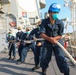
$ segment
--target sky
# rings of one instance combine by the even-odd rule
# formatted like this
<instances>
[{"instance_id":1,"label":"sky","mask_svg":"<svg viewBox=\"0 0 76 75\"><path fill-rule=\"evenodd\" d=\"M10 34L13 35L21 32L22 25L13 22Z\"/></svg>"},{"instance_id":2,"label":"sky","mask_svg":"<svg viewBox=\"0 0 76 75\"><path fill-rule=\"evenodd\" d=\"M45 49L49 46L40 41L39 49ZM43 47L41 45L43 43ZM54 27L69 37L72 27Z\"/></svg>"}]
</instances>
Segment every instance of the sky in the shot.
<instances>
[{"instance_id":1,"label":"sky","mask_svg":"<svg viewBox=\"0 0 76 75\"><path fill-rule=\"evenodd\" d=\"M71 21L71 13L69 8L68 7L64 7L64 0L45 0L46 4L46 7L43 9L41 9L42 15L44 19L44 13L48 11L49 6L53 3L57 3L60 4L61 8L59 15L59 19L68 18L69 21ZM73 29L71 25L68 25L67 30L66 29L63 31L67 33L70 32L68 33L73 32Z\"/></svg>"},{"instance_id":2,"label":"sky","mask_svg":"<svg viewBox=\"0 0 76 75\"><path fill-rule=\"evenodd\" d=\"M53 3L57 3L61 5L61 9L59 15L59 19L68 18L69 21L71 21L71 16L70 9L68 7L64 7L64 0L45 0L46 4L46 7L42 9L41 10L43 19L44 17L44 13L48 11L49 6ZM24 11L33 12L37 10L35 1L33 0L32 1L28 0L24 1L26 0L18 0L19 4L19 6L24 7L22 8L26 10ZM69 32L72 32L73 30L72 26L70 25L66 28L68 29L63 31L67 33ZM31 6L31 11L30 9ZM26 1L27 1L27 2L26 3ZM30 6L29 7L29 5L30 5Z\"/></svg>"}]
</instances>

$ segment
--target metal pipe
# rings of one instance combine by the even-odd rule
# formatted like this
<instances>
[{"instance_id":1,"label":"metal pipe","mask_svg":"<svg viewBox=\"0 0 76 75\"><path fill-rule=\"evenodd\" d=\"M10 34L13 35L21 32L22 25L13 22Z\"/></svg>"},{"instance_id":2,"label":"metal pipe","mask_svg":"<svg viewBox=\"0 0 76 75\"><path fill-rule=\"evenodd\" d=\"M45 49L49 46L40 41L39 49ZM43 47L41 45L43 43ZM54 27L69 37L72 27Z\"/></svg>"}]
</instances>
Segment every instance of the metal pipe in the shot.
<instances>
[{"instance_id":1,"label":"metal pipe","mask_svg":"<svg viewBox=\"0 0 76 75\"><path fill-rule=\"evenodd\" d=\"M39 2L40 1L36 0L36 2L37 6L36 4L38 13L39 19L40 17L40 11L39 6Z\"/></svg>"}]
</instances>

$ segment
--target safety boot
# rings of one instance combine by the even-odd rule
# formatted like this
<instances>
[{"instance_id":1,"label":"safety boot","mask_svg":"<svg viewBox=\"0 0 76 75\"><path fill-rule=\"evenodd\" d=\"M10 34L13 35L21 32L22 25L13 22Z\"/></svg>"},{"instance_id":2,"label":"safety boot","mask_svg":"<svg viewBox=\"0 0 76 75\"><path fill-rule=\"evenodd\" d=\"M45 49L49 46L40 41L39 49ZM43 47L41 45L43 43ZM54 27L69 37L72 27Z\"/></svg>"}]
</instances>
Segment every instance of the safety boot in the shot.
<instances>
[{"instance_id":1,"label":"safety boot","mask_svg":"<svg viewBox=\"0 0 76 75\"><path fill-rule=\"evenodd\" d=\"M17 59L17 61L20 61L20 59Z\"/></svg>"},{"instance_id":2,"label":"safety boot","mask_svg":"<svg viewBox=\"0 0 76 75\"><path fill-rule=\"evenodd\" d=\"M12 60L15 60L16 59L15 55Z\"/></svg>"},{"instance_id":3,"label":"safety boot","mask_svg":"<svg viewBox=\"0 0 76 75\"><path fill-rule=\"evenodd\" d=\"M63 74L66 75L70 75L70 69L68 67L68 71L65 73Z\"/></svg>"},{"instance_id":4,"label":"safety boot","mask_svg":"<svg viewBox=\"0 0 76 75\"><path fill-rule=\"evenodd\" d=\"M71 75L69 74L63 74L66 75Z\"/></svg>"},{"instance_id":5,"label":"safety boot","mask_svg":"<svg viewBox=\"0 0 76 75\"><path fill-rule=\"evenodd\" d=\"M48 71L46 69L42 69L42 75L46 75L46 71Z\"/></svg>"},{"instance_id":6,"label":"safety boot","mask_svg":"<svg viewBox=\"0 0 76 75\"><path fill-rule=\"evenodd\" d=\"M7 59L9 60L12 59L11 56Z\"/></svg>"},{"instance_id":7,"label":"safety boot","mask_svg":"<svg viewBox=\"0 0 76 75\"><path fill-rule=\"evenodd\" d=\"M39 69L39 66L36 66L32 68L33 71Z\"/></svg>"}]
</instances>

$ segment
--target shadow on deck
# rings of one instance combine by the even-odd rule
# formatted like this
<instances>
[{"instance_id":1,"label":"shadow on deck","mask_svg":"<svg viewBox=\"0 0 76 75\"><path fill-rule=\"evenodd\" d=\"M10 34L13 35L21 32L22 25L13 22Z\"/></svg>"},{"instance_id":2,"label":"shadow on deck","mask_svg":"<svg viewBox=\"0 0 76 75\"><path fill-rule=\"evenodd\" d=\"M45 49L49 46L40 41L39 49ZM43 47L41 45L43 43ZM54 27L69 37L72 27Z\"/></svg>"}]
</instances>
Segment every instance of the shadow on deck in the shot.
<instances>
[{"instance_id":1,"label":"shadow on deck","mask_svg":"<svg viewBox=\"0 0 76 75\"><path fill-rule=\"evenodd\" d=\"M41 75L41 68L35 71L32 71L31 68L34 67L34 58L32 57L34 57L32 52L28 52L28 53L25 64L22 64L18 65L16 60L7 60L8 56L7 52L6 54L2 54L4 53L0 54L0 75ZM62 74L61 74L56 64L54 56L52 56L52 60L49 65L49 67L47 71L47 75L64 75ZM68 62L70 69L70 75L76 75L76 69L70 62L69 64L69 60ZM18 54L16 57L18 58Z\"/></svg>"}]
</instances>

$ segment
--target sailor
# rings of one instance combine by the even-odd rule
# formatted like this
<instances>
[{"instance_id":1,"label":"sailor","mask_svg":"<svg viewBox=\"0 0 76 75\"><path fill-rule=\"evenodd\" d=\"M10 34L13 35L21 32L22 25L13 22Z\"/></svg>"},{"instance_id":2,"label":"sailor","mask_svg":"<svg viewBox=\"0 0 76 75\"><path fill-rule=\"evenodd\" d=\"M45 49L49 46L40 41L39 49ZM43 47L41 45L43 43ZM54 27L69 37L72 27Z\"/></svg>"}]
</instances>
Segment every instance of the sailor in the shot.
<instances>
[{"instance_id":1,"label":"sailor","mask_svg":"<svg viewBox=\"0 0 76 75\"><path fill-rule=\"evenodd\" d=\"M41 21L39 21L37 25L37 28L33 29L30 34L30 38L31 38L36 41L35 42L34 44L35 44L34 54L34 58L35 66L31 69L34 70L39 69L40 58L40 54L42 46L42 42L43 44L42 40L38 40L38 41L36 40L41 38L39 35L39 26Z\"/></svg>"},{"instance_id":2,"label":"sailor","mask_svg":"<svg viewBox=\"0 0 76 75\"><path fill-rule=\"evenodd\" d=\"M62 37L64 29L64 25L62 21L58 19L58 15L60 11L60 5L56 3L52 3L54 4L51 4L48 11L49 15L49 18L42 20L42 22L40 26L39 24L40 29L39 27L40 31L39 29L40 33L40 36L44 39L45 39L43 44L42 55L41 61L40 65L42 69L42 75L46 75L46 72L49 65L49 63L51 60L52 52L54 52L54 53L58 67L61 73L63 73L65 75L69 75L69 68L67 63L65 57L64 53L61 49L56 43L57 40L59 42L63 45Z\"/></svg>"},{"instance_id":3,"label":"sailor","mask_svg":"<svg viewBox=\"0 0 76 75\"><path fill-rule=\"evenodd\" d=\"M22 36L21 43L22 41L23 48L21 52L21 58L19 62L17 63L20 64L25 63L25 59L30 48L31 43L25 41L29 40L30 28L28 27L27 26L26 31Z\"/></svg>"},{"instance_id":4,"label":"sailor","mask_svg":"<svg viewBox=\"0 0 76 75\"><path fill-rule=\"evenodd\" d=\"M16 39L15 38L12 34L12 31L9 31L7 39L9 43L8 50L9 48L9 58L7 59L12 59L12 51L13 53L13 60L16 59L16 54L15 43Z\"/></svg>"},{"instance_id":5,"label":"sailor","mask_svg":"<svg viewBox=\"0 0 76 75\"><path fill-rule=\"evenodd\" d=\"M18 51L19 59L16 61L20 61L21 57L21 53L23 48L23 44L22 44L21 40L23 33L22 28L20 27L16 28L18 29L18 32L16 34L16 40Z\"/></svg>"}]
</instances>

